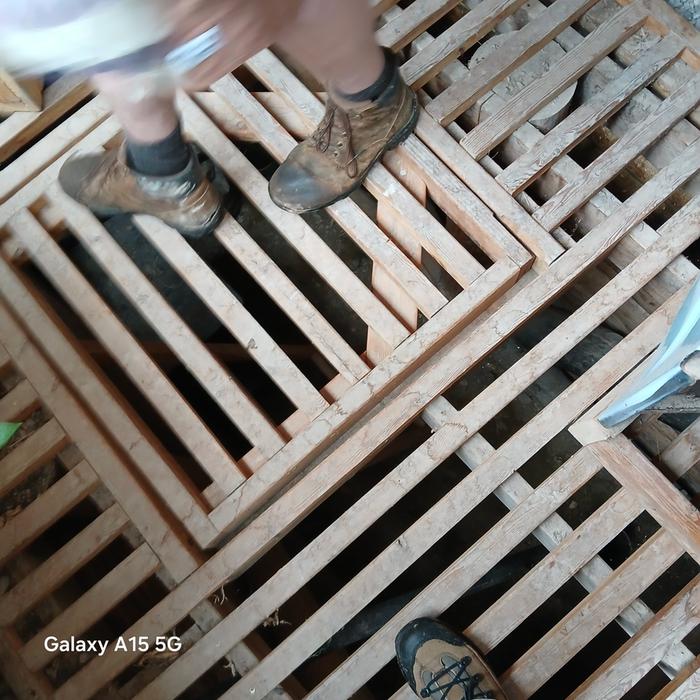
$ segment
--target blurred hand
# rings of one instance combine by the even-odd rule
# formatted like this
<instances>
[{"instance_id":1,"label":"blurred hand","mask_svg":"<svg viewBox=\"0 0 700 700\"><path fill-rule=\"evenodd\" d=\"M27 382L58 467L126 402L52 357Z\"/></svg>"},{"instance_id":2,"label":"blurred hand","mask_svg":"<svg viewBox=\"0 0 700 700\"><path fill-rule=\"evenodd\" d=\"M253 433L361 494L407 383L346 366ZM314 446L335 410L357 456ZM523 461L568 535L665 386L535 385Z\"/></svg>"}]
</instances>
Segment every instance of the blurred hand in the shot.
<instances>
[{"instance_id":1,"label":"blurred hand","mask_svg":"<svg viewBox=\"0 0 700 700\"><path fill-rule=\"evenodd\" d=\"M174 38L178 45L218 25L223 35L225 47L188 74L183 81L183 87L188 90L204 89L224 75L232 71L253 55L272 44L285 26L293 20L302 0L175 0L169 18L175 28Z\"/></svg>"}]
</instances>

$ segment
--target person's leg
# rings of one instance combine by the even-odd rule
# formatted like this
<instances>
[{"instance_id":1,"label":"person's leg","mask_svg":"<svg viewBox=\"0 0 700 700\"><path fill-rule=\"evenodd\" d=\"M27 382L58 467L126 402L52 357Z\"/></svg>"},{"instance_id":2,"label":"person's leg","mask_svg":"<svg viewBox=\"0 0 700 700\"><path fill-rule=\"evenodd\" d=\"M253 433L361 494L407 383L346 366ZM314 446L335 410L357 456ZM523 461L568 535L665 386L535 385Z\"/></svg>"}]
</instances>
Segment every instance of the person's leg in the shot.
<instances>
[{"instance_id":1,"label":"person's leg","mask_svg":"<svg viewBox=\"0 0 700 700\"><path fill-rule=\"evenodd\" d=\"M223 213L220 195L204 174L190 146L183 140L174 101L174 92L143 93L130 75L116 73L98 75L92 81L109 104L124 130L125 142L122 148L108 153L73 157L61 169L59 180L65 192L101 216L129 213L153 214L186 235L197 237L209 233L218 223Z\"/></svg>"},{"instance_id":2,"label":"person's leg","mask_svg":"<svg viewBox=\"0 0 700 700\"><path fill-rule=\"evenodd\" d=\"M385 66L385 55L374 39L375 17L367 0L302 0L296 19L281 35L276 42L283 50L310 70L318 80L344 94L357 93L367 88L379 78Z\"/></svg>"},{"instance_id":3,"label":"person's leg","mask_svg":"<svg viewBox=\"0 0 700 700\"><path fill-rule=\"evenodd\" d=\"M323 208L346 196L359 187L372 166L388 150L396 146L409 135L414 128L418 112L415 96L401 78L396 57L377 45L374 35L374 17L367 0L302 0L296 19L278 37L276 44L294 60L303 65L328 86L330 96L325 117L314 134L294 149L270 180L270 196L277 205L289 211L302 212Z\"/></svg>"}]
</instances>

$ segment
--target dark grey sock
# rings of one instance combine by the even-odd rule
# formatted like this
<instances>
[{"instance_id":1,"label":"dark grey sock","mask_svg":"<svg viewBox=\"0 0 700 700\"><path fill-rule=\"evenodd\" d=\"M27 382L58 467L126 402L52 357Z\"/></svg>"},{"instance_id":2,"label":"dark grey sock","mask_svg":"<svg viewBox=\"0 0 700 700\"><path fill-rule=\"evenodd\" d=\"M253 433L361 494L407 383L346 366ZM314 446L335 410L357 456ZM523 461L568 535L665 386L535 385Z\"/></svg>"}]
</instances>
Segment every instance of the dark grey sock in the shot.
<instances>
[{"instance_id":1,"label":"dark grey sock","mask_svg":"<svg viewBox=\"0 0 700 700\"><path fill-rule=\"evenodd\" d=\"M146 144L127 142L127 164L134 170L141 174L151 176L170 176L182 172L190 161L191 152L189 147L182 137L179 124L176 129L162 141Z\"/></svg>"},{"instance_id":2,"label":"dark grey sock","mask_svg":"<svg viewBox=\"0 0 700 700\"><path fill-rule=\"evenodd\" d=\"M385 63L383 71L377 80L369 86L361 91L351 94L339 93L345 100L357 102L375 101L394 85L399 85L399 76L398 63L395 55L387 49L383 49L385 57Z\"/></svg>"}]
</instances>

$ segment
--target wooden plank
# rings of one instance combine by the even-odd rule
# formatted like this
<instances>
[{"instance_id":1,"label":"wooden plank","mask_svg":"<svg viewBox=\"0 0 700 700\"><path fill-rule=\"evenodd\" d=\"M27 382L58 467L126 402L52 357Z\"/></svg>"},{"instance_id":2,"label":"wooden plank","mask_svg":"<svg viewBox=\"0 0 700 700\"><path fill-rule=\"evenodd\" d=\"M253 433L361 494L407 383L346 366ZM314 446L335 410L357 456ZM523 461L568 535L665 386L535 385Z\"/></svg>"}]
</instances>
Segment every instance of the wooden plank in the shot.
<instances>
[{"instance_id":1,"label":"wooden plank","mask_svg":"<svg viewBox=\"0 0 700 700\"><path fill-rule=\"evenodd\" d=\"M71 149L76 148L82 139L109 118L109 105L103 97L97 97L61 123L47 135L20 155L3 169L3 175L0 185L0 202L4 202L59 158ZM20 116L14 114L8 121ZM0 124L0 133L6 123ZM39 113L35 118L40 118L43 113Z\"/></svg>"},{"instance_id":2,"label":"wooden plank","mask_svg":"<svg viewBox=\"0 0 700 700\"><path fill-rule=\"evenodd\" d=\"M651 537L633 554L617 568L607 581L582 601L510 667L499 679L506 694L511 693L527 697L535 692L568 661L611 622L615 616L650 585L683 554L683 547L667 532L662 530Z\"/></svg>"},{"instance_id":3,"label":"wooden plank","mask_svg":"<svg viewBox=\"0 0 700 700\"><path fill-rule=\"evenodd\" d=\"M659 611L636 636L631 639L607 660L573 693L569 696L569 700L604 700L621 697L635 685L660 659L669 643L683 639L688 633L700 623L700 578L696 577Z\"/></svg>"},{"instance_id":4,"label":"wooden plank","mask_svg":"<svg viewBox=\"0 0 700 700\"><path fill-rule=\"evenodd\" d=\"M33 261L61 293L116 361L187 447L206 473L225 490L230 492L244 480L235 462L221 446L201 419L105 303L59 246L28 211L22 210L10 221L7 227L32 257Z\"/></svg>"},{"instance_id":5,"label":"wooden plank","mask_svg":"<svg viewBox=\"0 0 700 700\"><path fill-rule=\"evenodd\" d=\"M342 290L342 298L368 326L376 329L388 343L395 347L409 335L406 329L393 317L335 254L299 216L281 210L270 200L267 181L257 170L193 102L184 96L180 96L179 104L187 130L207 152L212 154L231 180L235 182L247 198L251 200L261 213L311 265L316 271L333 289Z\"/></svg>"},{"instance_id":6,"label":"wooden plank","mask_svg":"<svg viewBox=\"0 0 700 700\"><path fill-rule=\"evenodd\" d=\"M5 495L17 486L33 472L57 455L68 443L69 439L57 421L52 418L25 439L17 444L15 448L0 461L0 497Z\"/></svg>"},{"instance_id":7,"label":"wooden plank","mask_svg":"<svg viewBox=\"0 0 700 700\"><path fill-rule=\"evenodd\" d=\"M145 539L177 580L185 578L198 564L188 545L180 541L162 512L155 505L122 458L99 431L90 417L4 307L0 303L0 336L12 354L13 360L39 393L48 410L60 416L61 424L117 501L121 504ZM3 296L36 332L43 347L48 347L65 372L76 380L83 389L83 394L102 417L106 419L118 443L137 458L136 464L146 462L156 473L156 485L168 480L170 468L120 409L113 396L98 382L60 331L18 280L15 271L0 258L0 290ZM191 498L189 509L183 511L182 523L196 533L201 534L191 523L196 521L198 503L182 490L173 492L165 502L170 509L177 511L187 505L186 498ZM215 533L213 526L209 522L209 529Z\"/></svg>"},{"instance_id":8,"label":"wooden plank","mask_svg":"<svg viewBox=\"0 0 700 700\"><path fill-rule=\"evenodd\" d=\"M43 169L23 186L16 193L0 204L0 225L4 225L15 213L26 207L31 207L45 193L47 189L57 181L59 171L64 163L72 156L79 152L99 151L103 146L120 133L121 128L115 117L111 116L106 119L73 144L57 158L51 161L50 165L43 163ZM40 143L36 145L44 149L45 145Z\"/></svg>"},{"instance_id":9,"label":"wooden plank","mask_svg":"<svg viewBox=\"0 0 700 700\"><path fill-rule=\"evenodd\" d=\"M342 337L287 277L277 265L262 249L234 218L227 216L217 229L215 235L219 241L306 336L333 367L349 382L353 383L366 374L369 368Z\"/></svg>"},{"instance_id":10,"label":"wooden plank","mask_svg":"<svg viewBox=\"0 0 700 700\"><path fill-rule=\"evenodd\" d=\"M0 115L6 115L18 112L39 112L42 107L43 78L29 78L18 80L4 70L0 69Z\"/></svg>"},{"instance_id":11,"label":"wooden plank","mask_svg":"<svg viewBox=\"0 0 700 700\"><path fill-rule=\"evenodd\" d=\"M683 49L683 43L674 35L668 35L657 45L644 53L640 60L629 67L607 86L561 121L532 149L510 164L496 179L510 194L519 193L528 186L555 160L571 150L608 119L628 103L630 97L653 81L655 77L679 56Z\"/></svg>"},{"instance_id":12,"label":"wooden plank","mask_svg":"<svg viewBox=\"0 0 700 700\"><path fill-rule=\"evenodd\" d=\"M511 230L517 233L522 241L546 267L559 257L564 251L563 247L546 231L511 197L497 186L487 172L443 129L431 118L421 112L416 131L417 136L431 148L449 167L452 172L463 181L473 193L494 210L497 217ZM469 201L466 196L463 201Z\"/></svg>"},{"instance_id":13,"label":"wooden plank","mask_svg":"<svg viewBox=\"0 0 700 700\"><path fill-rule=\"evenodd\" d=\"M658 457L660 463L676 478L680 478L700 461L700 419L697 419L677 436L670 444L661 451Z\"/></svg>"},{"instance_id":14,"label":"wooden plank","mask_svg":"<svg viewBox=\"0 0 700 700\"><path fill-rule=\"evenodd\" d=\"M378 164L370 172L365 181L365 187L379 201L384 198L403 218L407 232L428 252L463 286L467 286L483 271L483 267L467 253L465 249L417 203L386 168ZM269 51L264 51L249 60L246 64L256 76L272 89L306 121L306 135L311 133L323 114L323 107L317 96L311 92ZM485 217L483 205L467 190L452 194L453 199L464 199L464 205L475 212L469 216L476 236L493 237L494 241L491 245L495 248L497 241L501 246L492 258L508 254L516 264L527 265L528 259L527 254L506 231L502 231L489 219ZM436 179L450 177L449 169L445 167L429 152L420 152L420 163L416 162L416 154L409 149L399 147L398 152L407 159L421 177L430 177L435 184ZM265 136L258 130L261 139L265 141ZM412 136L405 143L416 141Z\"/></svg>"},{"instance_id":15,"label":"wooden plank","mask_svg":"<svg viewBox=\"0 0 700 700\"><path fill-rule=\"evenodd\" d=\"M74 636L78 638L104 617L120 602L158 570L160 562L147 544L142 544L79 598L76 602L69 606L49 624L29 640L20 651L20 657L30 671L38 672L52 660L58 653L45 650L44 643L47 637L54 636L60 639L68 639Z\"/></svg>"},{"instance_id":16,"label":"wooden plank","mask_svg":"<svg viewBox=\"0 0 700 700\"><path fill-rule=\"evenodd\" d=\"M31 574L12 588L0 598L0 620L3 626L12 624L44 598L63 584L66 580L87 563L122 533L129 523L129 519L120 506L116 504L99 516L89 525L35 569Z\"/></svg>"},{"instance_id":17,"label":"wooden plank","mask_svg":"<svg viewBox=\"0 0 700 700\"><path fill-rule=\"evenodd\" d=\"M653 700L692 700L697 697L700 692L700 658L697 658L693 664L692 664L680 674L660 692L654 696Z\"/></svg>"},{"instance_id":18,"label":"wooden plank","mask_svg":"<svg viewBox=\"0 0 700 700\"><path fill-rule=\"evenodd\" d=\"M633 34L644 22L645 16L639 5L634 4L622 10L609 21L590 34L577 46L556 63L547 74L529 84L507 101L505 105L475 127L462 139L461 144L465 150L478 160L484 156L545 104L557 96L580 77L603 56L623 40ZM552 71L556 73L557 81L553 82L551 78Z\"/></svg>"},{"instance_id":19,"label":"wooden plank","mask_svg":"<svg viewBox=\"0 0 700 700\"><path fill-rule=\"evenodd\" d=\"M453 527L512 472L505 462L493 468L474 471L409 527L346 585L277 647L254 669L222 696L221 700L239 697L243 689L253 687L261 697L291 672L329 638L422 555L428 548ZM429 606L449 604L441 595L441 587L435 584L448 576L460 579L461 591L468 589L562 503L568 498L570 488L580 487L595 474L599 467L580 453L567 462L520 506L505 516L428 586L417 598ZM408 616L417 605L416 598L308 695L308 699L335 698L350 698L393 654L393 639L402 625L401 620L408 621L419 615Z\"/></svg>"},{"instance_id":20,"label":"wooden plank","mask_svg":"<svg viewBox=\"0 0 700 700\"><path fill-rule=\"evenodd\" d=\"M135 219L136 225L156 249L238 341L287 397L310 418L314 418L327 407L328 403L261 325L188 243L183 237L172 236L172 229L158 220L142 216Z\"/></svg>"},{"instance_id":21,"label":"wooden plank","mask_svg":"<svg viewBox=\"0 0 700 700\"><path fill-rule=\"evenodd\" d=\"M474 9L454 23L428 46L422 49L415 55L404 63L401 69L401 73L408 84L415 89L422 87L441 70L443 66L457 58L463 53L476 44L498 24L525 3L525 0L484 0Z\"/></svg>"},{"instance_id":22,"label":"wooden plank","mask_svg":"<svg viewBox=\"0 0 700 700\"><path fill-rule=\"evenodd\" d=\"M526 619L531 614L570 579L643 511L634 496L622 490L609 499L584 522L574 530L554 549L465 630L465 634L486 654L520 625L527 624Z\"/></svg>"},{"instance_id":23,"label":"wooden plank","mask_svg":"<svg viewBox=\"0 0 700 700\"><path fill-rule=\"evenodd\" d=\"M21 642L15 633L10 630L0 630L0 670L5 681L9 686L18 700L49 700L53 694L53 689L49 682L42 676L37 676L29 672L19 657L18 651L21 646Z\"/></svg>"},{"instance_id":24,"label":"wooden plank","mask_svg":"<svg viewBox=\"0 0 700 700\"><path fill-rule=\"evenodd\" d=\"M382 266L411 296L426 316L430 317L448 301L438 292L422 273L383 233L352 200L343 200L327 208L328 212L374 263ZM214 85L214 89L237 109L259 136L262 143L277 160L283 160L296 145L296 141L259 105L233 76L226 76ZM409 204L416 217L424 222L430 216L402 187L399 183L395 183L396 189L393 193L398 203ZM483 269L473 261L470 280L474 279ZM345 289L337 289L345 299ZM322 273L316 263L317 272Z\"/></svg>"},{"instance_id":25,"label":"wooden plank","mask_svg":"<svg viewBox=\"0 0 700 700\"><path fill-rule=\"evenodd\" d=\"M397 18L389 21L376 32L376 39L379 44L397 51L407 46L421 33L459 4L459 0L414 0Z\"/></svg>"},{"instance_id":26,"label":"wooden plank","mask_svg":"<svg viewBox=\"0 0 700 700\"><path fill-rule=\"evenodd\" d=\"M680 542L691 557L700 563L700 518L697 509L688 502L683 496L628 439L621 435L611 440L591 445L591 449L617 481L636 494L640 501L654 518Z\"/></svg>"},{"instance_id":27,"label":"wooden plank","mask_svg":"<svg viewBox=\"0 0 700 700\"><path fill-rule=\"evenodd\" d=\"M617 173L682 118L696 105L700 102L700 75L687 85L675 93L662 103L658 110L635 126L582 171L578 178L570 182L546 202L533 216L545 229L550 230L564 221L586 200L607 184Z\"/></svg>"},{"instance_id":28,"label":"wooden plank","mask_svg":"<svg viewBox=\"0 0 700 700\"><path fill-rule=\"evenodd\" d=\"M0 162L5 161L35 138L90 94L91 89L88 83L82 76L64 75L59 78L44 90L44 103L42 111L37 113L16 113L5 119L0 124Z\"/></svg>"},{"instance_id":29,"label":"wooden plank","mask_svg":"<svg viewBox=\"0 0 700 700\"><path fill-rule=\"evenodd\" d=\"M656 238L657 234L648 224L642 222L610 253L610 259L619 269L625 266ZM579 212L582 224L591 229L600 224L618 209L621 201L606 190L601 190ZM539 181L548 197L564 184L578 175L583 169L567 156L562 156ZM695 275L695 267L681 256L668 265L651 285L658 283L670 285L673 291ZM517 156L535 147L542 138L541 132L527 122L514 131L505 144L510 152ZM588 80L600 68L605 68L605 77L600 78L602 87L623 71L614 61L604 58L588 75ZM466 68L458 61L446 67L440 75L440 81L450 84L464 75ZM494 93L487 101L479 103L479 110L489 116L495 114L506 102ZM561 42L566 38L565 48L572 51L584 38L572 29L566 29L557 40ZM573 247L573 240L558 228L551 233L567 248ZM467 135L458 124L454 123L448 127L449 133L458 141ZM528 243L532 234L521 230L521 224L515 218L512 224L520 239ZM486 156L480 163L492 174L499 174L498 165ZM522 194L518 197L530 213L537 207L532 199ZM536 7L538 12L545 12L547 8L536 0L532 0L522 10L527 13L530 6ZM658 105L658 99L645 89L632 99L644 97ZM679 150L678 155L698 137L687 138ZM421 45L432 40L424 35L417 39L416 43ZM526 219L538 227L543 236L546 231L527 215ZM477 116L470 113L470 120L475 121ZM657 298L663 299L669 294L665 292ZM649 311L658 306L658 299ZM435 144L431 142L431 147L436 150ZM462 148L456 149L465 153ZM453 158L447 162L455 162Z\"/></svg>"},{"instance_id":30,"label":"wooden plank","mask_svg":"<svg viewBox=\"0 0 700 700\"><path fill-rule=\"evenodd\" d=\"M26 547L99 486L99 480L91 466L83 460L19 513L5 523L0 530L0 565L6 564L7 560Z\"/></svg>"},{"instance_id":31,"label":"wooden plank","mask_svg":"<svg viewBox=\"0 0 700 700\"><path fill-rule=\"evenodd\" d=\"M377 412L330 455L313 470L314 493L310 493L303 480L295 484L247 528L243 530L172 594L130 629L129 634L151 634L161 627L166 629L176 623L197 601L243 569L277 538L281 536L345 477L357 469L373 452L372 446L381 445L422 409L414 404L417 393L422 395L421 406L464 372L496 343L500 342L538 308L550 301L572 280L614 246L623 235L656 206L657 198L688 175L680 173L683 164L679 163L666 170L654 187L642 188L613 216L552 265L550 272L543 274L510 300L476 332L470 327L467 338L458 336L434 358L428 377L421 384L417 378L382 411ZM134 660L135 654L119 654L96 659L58 690L57 697L72 698L89 696L97 683L102 683ZM436 459L459 446L468 435L460 424L453 424L436 434L435 441L428 441L429 449L435 449ZM533 442L542 440L553 414L546 412L530 438ZM519 444L517 453L522 458L533 453L532 444ZM396 353L403 352L413 344L420 331L402 345ZM554 406L559 416L564 405L558 403ZM448 312L456 308L451 303L443 311ZM259 533L264 533L264 543L260 542ZM360 393L363 384L353 387ZM662 244L670 245L665 237ZM414 398L409 402L407 392Z\"/></svg>"},{"instance_id":32,"label":"wooden plank","mask_svg":"<svg viewBox=\"0 0 700 700\"><path fill-rule=\"evenodd\" d=\"M524 63L566 27L599 0L557 0L549 6L547 12L529 22L519 30L513 33L503 46L489 55L469 70L469 77L452 85L435 98L426 109L440 124L445 125L453 121L516 68Z\"/></svg>"},{"instance_id":33,"label":"wooden plank","mask_svg":"<svg viewBox=\"0 0 700 700\"><path fill-rule=\"evenodd\" d=\"M265 456L270 456L282 446L283 442L275 427L254 401L226 370L206 349L203 344L164 299L152 284L91 213L55 187L50 189L50 197L60 208L72 232L82 243L111 279L168 345L224 412L254 446L259 447Z\"/></svg>"},{"instance_id":34,"label":"wooden plank","mask_svg":"<svg viewBox=\"0 0 700 700\"><path fill-rule=\"evenodd\" d=\"M21 422L30 416L39 406L39 400L37 395L30 383L24 379L9 392L4 397L0 398L0 422Z\"/></svg>"}]
</instances>

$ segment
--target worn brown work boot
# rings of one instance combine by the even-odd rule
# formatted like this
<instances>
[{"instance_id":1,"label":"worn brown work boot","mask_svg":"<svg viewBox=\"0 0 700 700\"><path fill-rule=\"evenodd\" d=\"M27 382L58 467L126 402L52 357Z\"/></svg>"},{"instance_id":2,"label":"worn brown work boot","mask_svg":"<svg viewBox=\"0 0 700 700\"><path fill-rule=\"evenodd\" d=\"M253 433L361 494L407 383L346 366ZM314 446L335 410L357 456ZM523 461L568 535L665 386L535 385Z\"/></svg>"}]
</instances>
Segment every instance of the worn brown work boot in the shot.
<instances>
[{"instance_id":1,"label":"worn brown work boot","mask_svg":"<svg viewBox=\"0 0 700 700\"><path fill-rule=\"evenodd\" d=\"M434 700L473 700L489 698L496 700L507 700L496 678L484 660L462 635L456 633L436 620L421 618L411 622L398 633L395 644L397 659L401 670L409 685L419 697Z\"/></svg>"},{"instance_id":2,"label":"worn brown work boot","mask_svg":"<svg viewBox=\"0 0 700 700\"><path fill-rule=\"evenodd\" d=\"M339 96L329 95L325 116L312 136L296 146L271 178L269 189L272 200L281 208L291 212L302 213L326 207L347 196L361 185L370 169L386 151L396 147L412 133L418 118L418 108L415 93L403 82L397 68L395 75L381 95L372 101L350 102Z\"/></svg>"},{"instance_id":3,"label":"worn brown work boot","mask_svg":"<svg viewBox=\"0 0 700 700\"><path fill-rule=\"evenodd\" d=\"M170 176L147 176L132 170L126 163L126 147L99 154L73 157L64 164L59 174L59 181L63 189L68 195L89 208L98 216L105 217L121 214L150 214L160 219L187 237L196 238L203 236L214 230L223 217L224 208L220 194L205 174L192 146L189 163L181 172Z\"/></svg>"}]
</instances>

